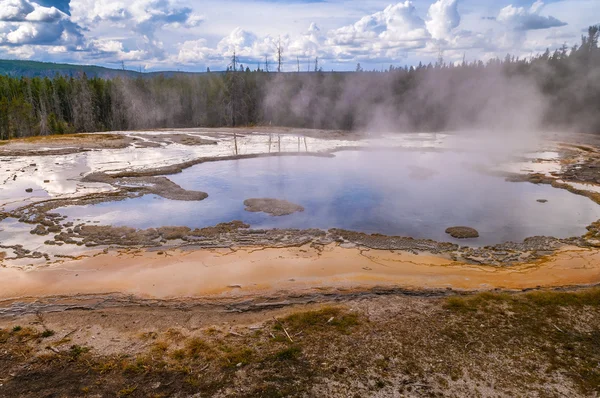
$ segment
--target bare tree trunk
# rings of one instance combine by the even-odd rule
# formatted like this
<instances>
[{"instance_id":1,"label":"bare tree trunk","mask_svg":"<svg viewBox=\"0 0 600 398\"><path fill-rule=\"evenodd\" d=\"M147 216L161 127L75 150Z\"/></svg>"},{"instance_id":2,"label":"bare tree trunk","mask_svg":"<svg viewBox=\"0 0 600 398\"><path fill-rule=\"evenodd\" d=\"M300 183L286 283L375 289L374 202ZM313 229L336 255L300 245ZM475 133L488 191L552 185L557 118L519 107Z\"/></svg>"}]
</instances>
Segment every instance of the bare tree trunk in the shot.
<instances>
[{"instance_id":1,"label":"bare tree trunk","mask_svg":"<svg viewBox=\"0 0 600 398\"><path fill-rule=\"evenodd\" d=\"M281 41L279 37L277 48L277 52L278 68L278 72L281 72L282 64L282 56L283 50L281 46Z\"/></svg>"},{"instance_id":2,"label":"bare tree trunk","mask_svg":"<svg viewBox=\"0 0 600 398\"><path fill-rule=\"evenodd\" d=\"M237 134L234 130L234 142L235 154L237 157L238 153L237 136Z\"/></svg>"}]
</instances>

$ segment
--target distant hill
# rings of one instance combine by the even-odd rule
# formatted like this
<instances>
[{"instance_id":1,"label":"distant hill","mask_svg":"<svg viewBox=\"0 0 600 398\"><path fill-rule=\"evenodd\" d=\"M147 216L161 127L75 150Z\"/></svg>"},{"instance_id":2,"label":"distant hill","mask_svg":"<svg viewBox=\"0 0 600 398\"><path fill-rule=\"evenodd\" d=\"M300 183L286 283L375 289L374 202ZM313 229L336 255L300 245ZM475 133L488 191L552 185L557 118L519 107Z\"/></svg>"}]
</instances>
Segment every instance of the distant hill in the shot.
<instances>
[{"instance_id":1,"label":"distant hill","mask_svg":"<svg viewBox=\"0 0 600 398\"><path fill-rule=\"evenodd\" d=\"M63 64L46 62L15 60L0 60L0 75L5 75L15 77L52 77L58 74L66 76L77 76L84 72L89 77L114 78L117 77L143 77L161 74L168 76L191 73L189 72L181 72L171 71L143 73L130 70L114 69L99 66L89 65Z\"/></svg>"}]
</instances>

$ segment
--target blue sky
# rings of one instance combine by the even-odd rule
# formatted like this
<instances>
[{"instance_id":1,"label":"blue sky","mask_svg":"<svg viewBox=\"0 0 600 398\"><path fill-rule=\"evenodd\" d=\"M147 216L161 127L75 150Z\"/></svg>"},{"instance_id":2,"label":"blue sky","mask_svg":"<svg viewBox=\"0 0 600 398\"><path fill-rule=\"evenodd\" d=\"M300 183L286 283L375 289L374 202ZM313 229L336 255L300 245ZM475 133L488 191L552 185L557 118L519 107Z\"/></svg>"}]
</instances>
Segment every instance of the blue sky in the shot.
<instances>
[{"instance_id":1,"label":"blue sky","mask_svg":"<svg viewBox=\"0 0 600 398\"><path fill-rule=\"evenodd\" d=\"M521 0L417 0L400 2L343 0L233 0L0 0L0 57L5 58L120 66L123 61L129 69L158 70L216 70L225 68L234 50L242 63L254 69L259 62L263 68L266 58L273 67L278 41L284 50L284 70L296 70L298 60L303 70L318 57L324 70L353 70L358 62L367 69L408 65L435 60L441 54L447 62L458 62L463 58L484 60L509 53L524 57L566 44L570 46L577 43L587 26L600 23L600 0L529 1Z\"/></svg>"}]
</instances>

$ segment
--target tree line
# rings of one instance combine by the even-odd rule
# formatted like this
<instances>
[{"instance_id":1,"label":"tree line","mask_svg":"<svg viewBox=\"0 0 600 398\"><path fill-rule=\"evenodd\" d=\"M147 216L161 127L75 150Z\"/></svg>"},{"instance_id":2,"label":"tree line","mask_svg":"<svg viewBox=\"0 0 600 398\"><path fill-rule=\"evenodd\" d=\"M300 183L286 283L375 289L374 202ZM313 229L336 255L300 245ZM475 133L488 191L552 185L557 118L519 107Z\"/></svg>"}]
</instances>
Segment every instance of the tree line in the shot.
<instances>
[{"instance_id":1,"label":"tree line","mask_svg":"<svg viewBox=\"0 0 600 398\"><path fill-rule=\"evenodd\" d=\"M433 131L472 128L534 128L567 129L600 134L600 53L598 42L600 26L591 26L579 45L570 48L564 47L525 59L508 55L502 59L447 64L441 59L434 63L412 67L389 67L386 71L366 72L358 64L355 72L325 72L315 64L315 72L273 73L259 67L255 70L239 65L235 56L225 72L144 77L88 78L84 73L76 77L57 76L53 78L0 76L0 139L64 133L159 128L246 126L268 124L307 128L342 129L374 129L404 131ZM281 66L281 53L278 53L279 70Z\"/></svg>"}]
</instances>

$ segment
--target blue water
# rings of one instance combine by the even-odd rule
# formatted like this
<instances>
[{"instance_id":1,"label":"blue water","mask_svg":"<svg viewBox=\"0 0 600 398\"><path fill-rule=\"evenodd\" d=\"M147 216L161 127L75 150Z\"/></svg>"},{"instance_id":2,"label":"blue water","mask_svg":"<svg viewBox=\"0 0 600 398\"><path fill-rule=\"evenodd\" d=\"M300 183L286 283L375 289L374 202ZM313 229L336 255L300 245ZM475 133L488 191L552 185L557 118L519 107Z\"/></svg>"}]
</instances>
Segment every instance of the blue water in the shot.
<instances>
[{"instance_id":1,"label":"blue water","mask_svg":"<svg viewBox=\"0 0 600 398\"><path fill-rule=\"evenodd\" d=\"M585 227L600 217L600 207L587 198L545 185L506 182L502 177L491 176L478 171L479 165L491 165L495 160L487 156L464 153L407 151L393 152L346 151L338 153L335 158L305 157L271 157L207 163L194 166L168 178L186 189L206 191L210 196L205 200L196 202L174 201L151 195L129 200L86 206L75 206L57 210L72 219L143 228L171 225L202 227L233 220L241 220L256 228L342 228L373 233L428 238L443 241L456 241L443 232L448 226L466 225L477 229L482 237L460 243L479 245L522 240L528 236L543 235L562 237L577 236L586 232ZM244 199L261 197L284 199L304 206L305 212L279 217L244 211ZM549 203L539 204L536 199L547 199Z\"/></svg>"}]
</instances>

